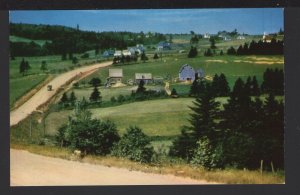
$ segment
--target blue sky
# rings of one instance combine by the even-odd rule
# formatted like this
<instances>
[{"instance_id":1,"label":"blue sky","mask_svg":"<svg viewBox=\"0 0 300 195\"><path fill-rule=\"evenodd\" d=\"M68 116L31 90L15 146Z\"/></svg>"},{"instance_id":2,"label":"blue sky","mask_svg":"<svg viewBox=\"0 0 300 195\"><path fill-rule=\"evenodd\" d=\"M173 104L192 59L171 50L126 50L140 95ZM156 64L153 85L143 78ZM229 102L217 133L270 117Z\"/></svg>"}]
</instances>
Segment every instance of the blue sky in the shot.
<instances>
[{"instance_id":1,"label":"blue sky","mask_svg":"<svg viewBox=\"0 0 300 195\"><path fill-rule=\"evenodd\" d=\"M146 32L177 33L188 33L192 30L197 33L215 33L222 30L232 31L236 28L240 33L257 34L277 32L284 26L283 21L283 8L263 8L255 9L250 9L168 9L127 10L75 10L31 11L10 11L10 22L19 23L62 25L74 27L78 24L81 30L100 31L117 31Z\"/></svg>"}]
</instances>

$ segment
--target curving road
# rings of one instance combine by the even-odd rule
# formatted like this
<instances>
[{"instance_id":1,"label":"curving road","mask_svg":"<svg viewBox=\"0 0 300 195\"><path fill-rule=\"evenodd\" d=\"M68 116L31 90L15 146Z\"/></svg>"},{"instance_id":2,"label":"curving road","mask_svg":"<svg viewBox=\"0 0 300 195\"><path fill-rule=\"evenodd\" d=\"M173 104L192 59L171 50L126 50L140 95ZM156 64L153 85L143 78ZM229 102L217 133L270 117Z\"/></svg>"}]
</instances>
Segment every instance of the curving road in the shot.
<instances>
[{"instance_id":1,"label":"curving road","mask_svg":"<svg viewBox=\"0 0 300 195\"><path fill-rule=\"evenodd\" d=\"M52 186L75 185L174 185L178 184L182 185L187 184L215 184L213 183L209 183L203 180L195 180L188 178L179 177L171 175L164 175L149 173L145 173L137 171L132 171L122 168L108 167L104 166L65 160L61 159L42 156L30 153L26 151L11 149L10 180L10 186Z\"/></svg>"},{"instance_id":2,"label":"curving road","mask_svg":"<svg viewBox=\"0 0 300 195\"><path fill-rule=\"evenodd\" d=\"M112 62L104 62L106 63L101 63L89 66L82 67L62 74L56 77L51 81L50 80L49 85L52 85L53 89L52 91L48 91L47 88L47 84L43 87L26 102L22 105L16 109L10 112L10 126L12 126L17 124L22 120L24 119L34 111L41 105L45 103L52 97L56 94L56 91L68 81L76 76L86 72L95 71L99 68L108 66L112 64Z\"/></svg>"}]
</instances>

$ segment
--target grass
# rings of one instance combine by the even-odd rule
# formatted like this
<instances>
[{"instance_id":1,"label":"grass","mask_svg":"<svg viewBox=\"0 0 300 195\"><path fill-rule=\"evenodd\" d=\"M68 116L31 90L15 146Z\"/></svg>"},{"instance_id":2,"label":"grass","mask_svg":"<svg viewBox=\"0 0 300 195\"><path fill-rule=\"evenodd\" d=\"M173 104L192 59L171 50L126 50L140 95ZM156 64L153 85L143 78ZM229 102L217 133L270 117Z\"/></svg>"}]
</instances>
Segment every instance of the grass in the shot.
<instances>
[{"instance_id":1,"label":"grass","mask_svg":"<svg viewBox=\"0 0 300 195\"><path fill-rule=\"evenodd\" d=\"M123 82L126 83L130 79L134 79L135 73L152 73L153 77L160 76L164 78L170 76L173 82L178 76L180 67L184 64L188 64L192 65L195 69L202 68L207 76L211 76L212 77L216 74L224 73L229 83L230 87L232 87L237 78L240 77L245 80L246 80L248 76L256 76L260 85L263 79L263 74L266 68L283 68L283 56L232 56L225 55L221 56L207 57L199 56L195 58L187 58L186 55L188 54L170 54L170 56L163 57L163 60L158 60L156 61L152 59L145 63L141 62L126 65L116 65L112 68L123 68ZM91 75L85 80L89 80L93 77L100 77L102 81L106 81L108 74L108 69L113 67L106 67ZM270 62L274 62L274 64L269 64ZM260 60L263 57L264 60Z\"/></svg>"},{"instance_id":2,"label":"grass","mask_svg":"<svg viewBox=\"0 0 300 195\"><path fill-rule=\"evenodd\" d=\"M48 76L48 75L43 74L40 74L36 75L30 75L25 77L21 77L9 80L10 90L10 108L12 108L15 102L25 94L35 87L40 83L45 80Z\"/></svg>"},{"instance_id":3,"label":"grass","mask_svg":"<svg viewBox=\"0 0 300 195\"><path fill-rule=\"evenodd\" d=\"M23 42L28 43L32 42L32 41L41 46L42 46L47 42L49 42L50 44L51 40L34 40L26 38L16 36L10 35L9 38L10 41L13 42Z\"/></svg>"},{"instance_id":4,"label":"grass","mask_svg":"<svg viewBox=\"0 0 300 195\"><path fill-rule=\"evenodd\" d=\"M165 163L157 164L144 164L120 158L109 156L100 156L88 155L83 158L74 158L71 150L65 148L61 148L54 146L42 146L30 144L18 143L12 143L10 148L18 149L22 149L34 153L46 156L64 159L69 160L76 160L81 162L107 166L109 167L113 166L114 167L125 168L131 170L140 171L148 173L163 174L169 174L178 176L183 177L187 177L198 180L205 180L209 182L219 183L224 184L283 184L285 181L284 172L277 172L273 174L265 171L262 175L259 171L240 170L230 169L209 171L197 166L192 166L188 164L181 162L171 162L165 159Z\"/></svg>"}]
</instances>

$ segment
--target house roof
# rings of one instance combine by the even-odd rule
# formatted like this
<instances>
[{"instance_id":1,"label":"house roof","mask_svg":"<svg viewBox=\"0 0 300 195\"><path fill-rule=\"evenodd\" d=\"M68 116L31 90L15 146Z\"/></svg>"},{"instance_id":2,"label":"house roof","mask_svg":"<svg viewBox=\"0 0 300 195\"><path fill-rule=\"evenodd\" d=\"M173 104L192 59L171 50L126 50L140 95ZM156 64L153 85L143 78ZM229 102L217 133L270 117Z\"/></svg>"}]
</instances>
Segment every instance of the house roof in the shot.
<instances>
[{"instance_id":1,"label":"house roof","mask_svg":"<svg viewBox=\"0 0 300 195\"><path fill-rule=\"evenodd\" d=\"M130 56L131 54L131 52L127 50L123 50L122 54L125 56Z\"/></svg>"},{"instance_id":2,"label":"house roof","mask_svg":"<svg viewBox=\"0 0 300 195\"><path fill-rule=\"evenodd\" d=\"M152 74L150 73L135 73L135 79L152 79Z\"/></svg>"},{"instance_id":3,"label":"house roof","mask_svg":"<svg viewBox=\"0 0 300 195\"><path fill-rule=\"evenodd\" d=\"M192 69L190 70L194 71L194 68L188 64L184 64L184 66L183 64L179 71L180 74L184 69Z\"/></svg>"},{"instance_id":4,"label":"house roof","mask_svg":"<svg viewBox=\"0 0 300 195\"><path fill-rule=\"evenodd\" d=\"M121 69L109 69L109 77L123 77L123 70Z\"/></svg>"}]
</instances>

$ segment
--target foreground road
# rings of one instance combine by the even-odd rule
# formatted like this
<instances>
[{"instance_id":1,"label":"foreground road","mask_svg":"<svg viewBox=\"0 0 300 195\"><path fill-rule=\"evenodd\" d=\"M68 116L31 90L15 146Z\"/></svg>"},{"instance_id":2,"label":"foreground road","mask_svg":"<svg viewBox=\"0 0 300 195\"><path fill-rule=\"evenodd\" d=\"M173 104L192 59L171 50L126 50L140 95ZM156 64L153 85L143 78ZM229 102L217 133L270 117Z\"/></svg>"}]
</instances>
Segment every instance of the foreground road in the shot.
<instances>
[{"instance_id":1,"label":"foreground road","mask_svg":"<svg viewBox=\"0 0 300 195\"><path fill-rule=\"evenodd\" d=\"M11 186L50 186L73 185L161 185L168 184L172 185L177 184L210 184L205 181L200 181L187 178L183 178L170 175L163 175L148 173L144 173L136 171L131 171L121 168L108 167L104 166L65 160L61 159L42 156L30 153L26 151L10 149L11 156L10 173Z\"/></svg>"},{"instance_id":2,"label":"foreground road","mask_svg":"<svg viewBox=\"0 0 300 195\"><path fill-rule=\"evenodd\" d=\"M101 63L76 69L62 74L56 77L51 81L50 80L49 85L52 85L53 89L52 91L48 91L47 88L47 84L43 87L26 102L22 105L16 109L11 112L10 113L10 126L16 125L17 124L22 120L24 119L41 105L45 103L52 97L53 97L58 89L71 79L77 75L79 75L86 72L95 71L99 68L111 65L113 63L111 62L104 62L106 63Z\"/></svg>"}]
</instances>

